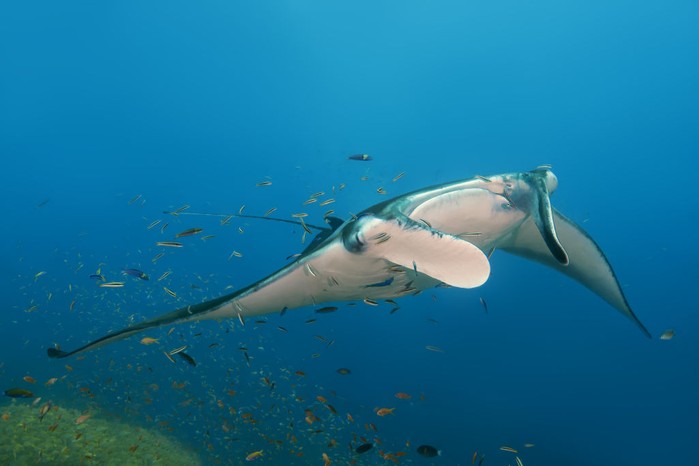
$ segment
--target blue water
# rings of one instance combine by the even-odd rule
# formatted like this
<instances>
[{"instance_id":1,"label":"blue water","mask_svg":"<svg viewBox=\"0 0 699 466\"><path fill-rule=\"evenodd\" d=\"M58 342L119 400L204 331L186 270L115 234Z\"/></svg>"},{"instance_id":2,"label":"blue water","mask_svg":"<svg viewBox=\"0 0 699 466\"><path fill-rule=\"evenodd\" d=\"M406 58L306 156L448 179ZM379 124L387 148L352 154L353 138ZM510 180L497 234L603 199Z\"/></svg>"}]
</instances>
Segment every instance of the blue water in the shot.
<instances>
[{"instance_id":1,"label":"blue water","mask_svg":"<svg viewBox=\"0 0 699 466\"><path fill-rule=\"evenodd\" d=\"M699 7L692 1L456 2L70 2L5 4L0 15L0 193L3 223L0 388L23 387L61 404L109 413L150 429L172 428L170 434L200 451L207 464L240 464L249 452L265 449L259 464L321 464L323 451L338 464L385 464L376 451L405 452L400 464L468 465L475 450L485 455L484 466L515 464L514 454L498 450L503 444L516 448L524 465L690 465L696 462L699 325L696 301L696 182L699 129ZM44 350L54 342L69 350L125 325L247 285L286 265L286 256L303 250L301 227L238 218L223 227L218 217L172 216L161 213L188 204L188 212L235 213L244 203L247 213L261 215L274 206L280 219L305 209L318 225L328 207L344 218L386 198L375 191L380 185L392 196L430 185L474 176L526 170L549 162L560 181L552 203L587 230L605 250L636 313L654 336L648 340L631 322L577 283L537 264L496 251L490 280L478 290L437 289L400 300L400 311L357 304L320 317L307 308L265 317L269 323L206 322L156 330L85 354L84 359L48 360ZM185 238L187 245L153 262L158 242L192 226L215 238ZM186 344L198 367L169 363L161 351ZM302 205L311 193L334 190L337 202L326 208ZM88 276L99 269L109 280L126 280L122 289L100 289ZM351 454L362 436L382 443L361 457ZM443 454L430 460L415 453L419 444L435 445ZM148 283L119 273L125 267L138 267L150 275ZM373 155L371 163L346 160L355 152ZM314 397L324 395L339 413L335 417ZM322 420L310 425L303 420L308 407ZM376 417L377 407L396 407L393 416ZM158 345L142 346L142 335L162 339ZM658 336L672 327L676 338L662 342ZM27 374L39 380L33 387L21 379ZM411 394L411 400L395 399L396 391ZM444 353L425 351L425 345L439 346ZM47 388L46 379L65 376ZM249 366L239 347L248 348ZM314 335L336 342L329 347Z\"/></svg>"}]
</instances>

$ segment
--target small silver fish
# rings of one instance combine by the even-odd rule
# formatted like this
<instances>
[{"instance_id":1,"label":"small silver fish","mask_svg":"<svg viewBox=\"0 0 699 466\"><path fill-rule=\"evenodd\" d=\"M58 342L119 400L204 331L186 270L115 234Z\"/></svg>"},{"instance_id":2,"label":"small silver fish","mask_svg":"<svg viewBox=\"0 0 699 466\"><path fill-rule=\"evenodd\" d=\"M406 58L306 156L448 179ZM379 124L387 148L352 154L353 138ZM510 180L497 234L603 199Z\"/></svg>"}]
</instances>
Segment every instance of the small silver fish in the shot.
<instances>
[{"instance_id":1,"label":"small silver fish","mask_svg":"<svg viewBox=\"0 0 699 466\"><path fill-rule=\"evenodd\" d=\"M444 353L444 350L439 347L431 345L428 345L424 347L429 351L441 353Z\"/></svg>"}]
</instances>

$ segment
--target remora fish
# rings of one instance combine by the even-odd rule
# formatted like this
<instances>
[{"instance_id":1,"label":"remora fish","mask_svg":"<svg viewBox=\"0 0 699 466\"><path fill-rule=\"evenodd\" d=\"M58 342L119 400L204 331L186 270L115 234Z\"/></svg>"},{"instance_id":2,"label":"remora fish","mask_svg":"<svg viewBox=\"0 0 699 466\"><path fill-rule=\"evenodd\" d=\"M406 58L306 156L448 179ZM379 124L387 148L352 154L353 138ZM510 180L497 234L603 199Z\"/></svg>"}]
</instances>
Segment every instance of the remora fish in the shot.
<instances>
[{"instance_id":1,"label":"remora fish","mask_svg":"<svg viewBox=\"0 0 699 466\"><path fill-rule=\"evenodd\" d=\"M530 171L475 178L430 187L382 202L341 223L337 221L291 263L268 276L242 289L209 301L188 306L109 334L75 350L68 352L49 347L48 356L55 358L66 357L114 342L153 327L208 319L241 318L323 303L350 300L374 300L395 298L442 284L463 288L474 288L485 284L490 274L489 254L499 249L545 264L580 282L630 319L649 337L648 332L632 311L607 259L597 244L577 225L552 207L549 196L557 188L558 180L546 165ZM368 286L377 283L386 284L379 287Z\"/></svg>"}]
</instances>

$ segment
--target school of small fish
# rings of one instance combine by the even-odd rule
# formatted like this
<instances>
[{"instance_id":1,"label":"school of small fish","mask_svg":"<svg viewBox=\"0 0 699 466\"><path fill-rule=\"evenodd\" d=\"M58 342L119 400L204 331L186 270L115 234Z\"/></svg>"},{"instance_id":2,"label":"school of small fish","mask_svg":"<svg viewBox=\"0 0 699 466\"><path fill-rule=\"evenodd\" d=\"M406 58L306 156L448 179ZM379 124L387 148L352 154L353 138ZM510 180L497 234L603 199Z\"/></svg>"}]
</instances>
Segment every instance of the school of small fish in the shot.
<instances>
[{"instance_id":1,"label":"school of small fish","mask_svg":"<svg viewBox=\"0 0 699 466\"><path fill-rule=\"evenodd\" d=\"M415 464L444 455L464 464L496 464L496 452L490 453L487 462L483 451L443 451L435 445L414 443L411 431L396 438L396 424L416 411L430 405L428 394L407 388L403 391L387 390L382 400L350 402L354 393L342 388L362 371L361 364L333 359L335 343L343 338L324 323L343 311L337 304L297 311L296 317L277 316L220 323L224 333L210 327L171 327L124 343L114 350L121 354L127 347L130 357L113 357L114 352L93 352L47 374L24 374L16 380L6 380L5 396L27 404L34 400L38 421L46 420L49 433L68 423L90 431L90 419L105 415L102 408L119 410L143 424L188 437L222 465L255 462L262 464ZM143 230L150 246L131 255L128 263L110 264L106 259L80 256L69 262L71 273L64 278L47 267L24 278L26 290L42 287L42 299L32 298L23 311L28 314L46 312L44 302L64 302L66 312L85 323L96 317L101 323L124 320L134 324L144 319L146 310L138 310L131 295L161 308L177 301L185 305L200 302L205 296L239 287L241 280L189 272L172 264L171 257L216 244L223 236L228 243L220 257L232 267L247 260L244 238L257 229L255 223L242 222L246 204L235 213L219 215L215 223L186 224L193 214L186 203L175 209L162 211L164 218L144 217ZM336 212L321 208L330 205L341 210L343 183L323 191L316 191L298 203L303 209L283 213L296 223L298 233L313 235L311 216L328 217ZM289 361L272 349L278 340L296 334L306 334L307 357ZM394 300L377 301L369 298L346 304L354 312L381 312L391 316L400 308ZM66 390L86 402L83 414L73 419L60 419L60 390ZM449 356L440 346L415 343L416 353L439 353L425 357L439 359ZM499 451L518 455L504 461L524 466L517 449L503 445ZM128 200L129 208L144 208L144 197L139 194ZM268 193L277 188L268 178L254 184ZM253 213L270 218L284 209L272 207ZM350 161L369 162L374 158L364 153L347 156ZM402 172L381 182L386 187L406 176ZM202 370L216 367L219 379L204 377ZM330 370L319 370L317 360L335 361ZM388 191L384 186L373 186L375 196L385 196ZM390 240L388 234L371 239L378 242ZM123 445L137 455L139 445ZM660 339L671 339L675 331L667 331ZM390 426L391 436L382 435L384 425ZM113 312L101 318L96 309ZM483 298L479 299L483 310L489 310ZM361 181L374 179L365 174ZM316 273L309 265L308 274Z\"/></svg>"}]
</instances>

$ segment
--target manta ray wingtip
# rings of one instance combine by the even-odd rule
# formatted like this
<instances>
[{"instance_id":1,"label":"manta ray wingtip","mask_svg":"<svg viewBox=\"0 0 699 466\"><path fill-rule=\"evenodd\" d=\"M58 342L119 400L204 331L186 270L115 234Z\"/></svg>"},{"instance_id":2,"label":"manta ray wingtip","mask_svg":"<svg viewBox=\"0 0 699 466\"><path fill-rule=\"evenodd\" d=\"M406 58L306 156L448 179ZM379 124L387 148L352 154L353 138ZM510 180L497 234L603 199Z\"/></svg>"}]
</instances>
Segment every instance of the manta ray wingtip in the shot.
<instances>
[{"instance_id":1,"label":"manta ray wingtip","mask_svg":"<svg viewBox=\"0 0 699 466\"><path fill-rule=\"evenodd\" d=\"M69 353L52 347L51 347L47 349L47 354L49 358L61 358L65 357L69 355Z\"/></svg>"},{"instance_id":2,"label":"manta ray wingtip","mask_svg":"<svg viewBox=\"0 0 699 466\"><path fill-rule=\"evenodd\" d=\"M636 325L643 333L647 338L652 339L652 335L649 331L641 321L636 315L630 307L625 301L627 307L623 311ZM625 296L624 299L625 300Z\"/></svg>"},{"instance_id":3,"label":"manta ray wingtip","mask_svg":"<svg viewBox=\"0 0 699 466\"><path fill-rule=\"evenodd\" d=\"M636 319L635 321L636 323L647 338L651 339L653 338L652 335L640 320Z\"/></svg>"}]
</instances>

